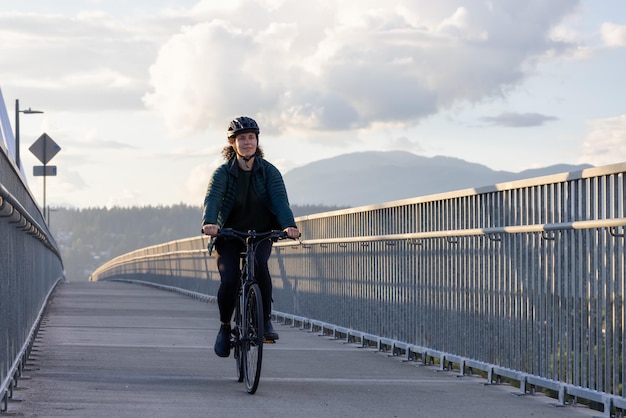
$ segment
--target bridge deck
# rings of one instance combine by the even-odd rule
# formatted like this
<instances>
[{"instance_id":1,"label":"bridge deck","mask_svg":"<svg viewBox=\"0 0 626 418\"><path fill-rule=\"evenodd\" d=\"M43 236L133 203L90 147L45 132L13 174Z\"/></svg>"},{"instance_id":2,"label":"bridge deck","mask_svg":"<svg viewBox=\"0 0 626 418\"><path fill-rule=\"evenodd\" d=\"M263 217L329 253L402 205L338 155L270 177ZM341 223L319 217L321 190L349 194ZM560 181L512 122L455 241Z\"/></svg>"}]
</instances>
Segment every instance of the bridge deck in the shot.
<instances>
[{"instance_id":1,"label":"bridge deck","mask_svg":"<svg viewBox=\"0 0 626 418\"><path fill-rule=\"evenodd\" d=\"M514 396L518 389L503 385L486 385L481 377L458 377L456 373L404 362L369 349L360 348L291 327L276 325L280 338L277 344L265 346L262 379L256 395L248 395L243 384L236 382L234 360L216 357L212 348L218 326L217 306L173 293L125 283L93 283L63 283L56 291L45 317L24 377L19 382L8 410L8 415L50 417L235 417L249 416L298 418L327 416L390 417L587 417L601 414L580 406L555 407L556 401L543 395Z\"/></svg>"}]
</instances>

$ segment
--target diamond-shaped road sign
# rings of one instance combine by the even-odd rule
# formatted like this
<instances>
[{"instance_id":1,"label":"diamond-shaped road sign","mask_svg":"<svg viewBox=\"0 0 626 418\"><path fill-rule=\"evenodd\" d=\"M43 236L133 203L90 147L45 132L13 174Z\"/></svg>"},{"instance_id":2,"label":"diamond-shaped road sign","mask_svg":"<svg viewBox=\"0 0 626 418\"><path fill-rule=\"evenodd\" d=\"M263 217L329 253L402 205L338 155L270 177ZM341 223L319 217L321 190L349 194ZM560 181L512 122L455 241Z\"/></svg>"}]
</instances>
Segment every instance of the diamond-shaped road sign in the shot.
<instances>
[{"instance_id":1,"label":"diamond-shaped road sign","mask_svg":"<svg viewBox=\"0 0 626 418\"><path fill-rule=\"evenodd\" d=\"M61 149L59 145L49 136L44 132L31 146L29 149L44 165L48 163Z\"/></svg>"}]
</instances>

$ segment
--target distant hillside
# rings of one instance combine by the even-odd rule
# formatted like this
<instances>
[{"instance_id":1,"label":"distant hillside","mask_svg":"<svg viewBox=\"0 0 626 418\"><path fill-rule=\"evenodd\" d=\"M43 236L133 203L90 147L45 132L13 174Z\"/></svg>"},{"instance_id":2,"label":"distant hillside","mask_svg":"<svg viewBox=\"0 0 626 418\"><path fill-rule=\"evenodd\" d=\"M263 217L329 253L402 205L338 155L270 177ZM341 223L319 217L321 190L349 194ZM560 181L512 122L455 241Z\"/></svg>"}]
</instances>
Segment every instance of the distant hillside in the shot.
<instances>
[{"instance_id":1,"label":"distant hillside","mask_svg":"<svg viewBox=\"0 0 626 418\"><path fill-rule=\"evenodd\" d=\"M475 188L510 181L580 170L591 167L591 165L569 165L563 164L516 173L504 171L495 171L483 165L472 163L456 158L440 156L429 158L402 151L381 152L370 151L340 155L333 158L317 161L285 173L284 177L291 203L295 205L314 204L348 206L361 206L469 188Z\"/></svg>"}]
</instances>

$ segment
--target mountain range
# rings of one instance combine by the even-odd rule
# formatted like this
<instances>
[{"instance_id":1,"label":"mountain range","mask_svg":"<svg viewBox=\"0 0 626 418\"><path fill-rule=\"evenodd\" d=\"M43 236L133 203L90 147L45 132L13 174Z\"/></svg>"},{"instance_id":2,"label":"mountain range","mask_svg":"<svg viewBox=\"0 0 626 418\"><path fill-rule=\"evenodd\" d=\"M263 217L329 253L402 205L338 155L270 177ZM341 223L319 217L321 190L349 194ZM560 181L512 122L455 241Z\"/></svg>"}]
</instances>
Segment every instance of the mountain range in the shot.
<instances>
[{"instance_id":1,"label":"mountain range","mask_svg":"<svg viewBox=\"0 0 626 418\"><path fill-rule=\"evenodd\" d=\"M402 151L367 151L346 154L313 162L291 170L283 175L291 204L300 205L314 204L353 207L380 203L470 188L476 188L511 181L580 170L593 167L587 164L577 165L561 164L518 172L496 171L483 165L456 158L443 156L425 157Z\"/></svg>"}]
</instances>

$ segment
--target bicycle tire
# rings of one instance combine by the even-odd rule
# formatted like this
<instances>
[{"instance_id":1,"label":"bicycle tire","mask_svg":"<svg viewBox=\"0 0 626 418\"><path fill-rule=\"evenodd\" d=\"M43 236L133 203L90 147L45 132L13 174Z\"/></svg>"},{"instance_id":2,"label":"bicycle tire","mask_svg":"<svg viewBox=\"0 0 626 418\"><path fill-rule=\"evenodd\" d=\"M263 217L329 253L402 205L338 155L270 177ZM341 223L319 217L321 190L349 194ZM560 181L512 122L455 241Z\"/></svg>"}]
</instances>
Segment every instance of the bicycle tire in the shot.
<instances>
[{"instance_id":1,"label":"bicycle tire","mask_svg":"<svg viewBox=\"0 0 626 418\"><path fill-rule=\"evenodd\" d=\"M263 310L261 294L258 284L252 283L248 288L245 300L245 323L242 328L242 339L241 352L243 359L244 378L246 385L247 392L253 394L256 392L260 379L264 338Z\"/></svg>"},{"instance_id":2,"label":"bicycle tire","mask_svg":"<svg viewBox=\"0 0 626 418\"><path fill-rule=\"evenodd\" d=\"M238 382L243 382L244 378L244 371L243 356L241 352L241 320L240 299L238 295L234 315L235 328L233 331L233 353L236 364L236 374Z\"/></svg>"}]
</instances>

